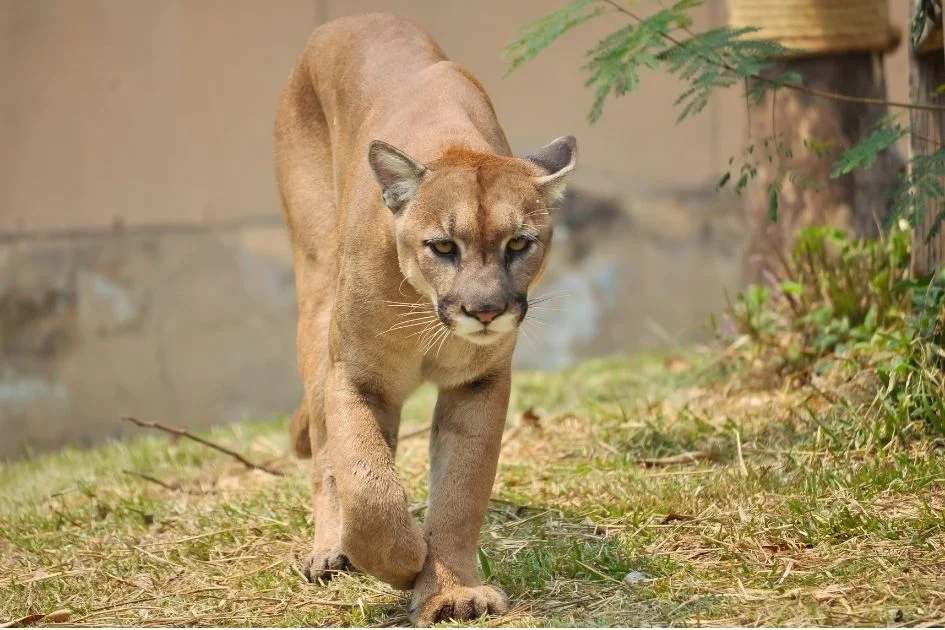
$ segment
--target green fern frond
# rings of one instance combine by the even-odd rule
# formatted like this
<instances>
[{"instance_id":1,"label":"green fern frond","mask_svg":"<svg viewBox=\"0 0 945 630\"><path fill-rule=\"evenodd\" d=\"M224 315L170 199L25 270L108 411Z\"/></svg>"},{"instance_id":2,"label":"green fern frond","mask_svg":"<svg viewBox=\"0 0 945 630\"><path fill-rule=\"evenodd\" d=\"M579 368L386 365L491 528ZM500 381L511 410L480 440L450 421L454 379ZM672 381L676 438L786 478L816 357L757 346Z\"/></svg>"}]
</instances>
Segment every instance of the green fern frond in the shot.
<instances>
[{"instance_id":1,"label":"green fern frond","mask_svg":"<svg viewBox=\"0 0 945 630\"><path fill-rule=\"evenodd\" d=\"M878 122L870 136L862 140L842 153L834 163L830 178L834 179L849 173L858 168L869 169L873 167L880 152L886 150L897 142L908 133L908 129L896 123L894 116L887 116Z\"/></svg>"},{"instance_id":2,"label":"green fern frond","mask_svg":"<svg viewBox=\"0 0 945 630\"><path fill-rule=\"evenodd\" d=\"M588 60L584 67L590 74L585 86L594 88L595 97L588 117L591 122L598 120L602 114L605 101L611 95L618 97L636 89L640 84L640 72L642 68L657 69L661 64L660 57L667 49L666 35L677 28L687 27L691 20L686 12L693 7L701 4L702 0L681 0L672 6L661 10L635 23L626 25L607 36L587 53Z\"/></svg>"},{"instance_id":3,"label":"green fern frond","mask_svg":"<svg viewBox=\"0 0 945 630\"><path fill-rule=\"evenodd\" d=\"M519 30L519 38L506 47L503 57L510 59L510 66L504 75L507 76L519 66L535 57L564 34L579 25L606 12L606 7L598 4L598 0L573 0L563 7L526 25Z\"/></svg>"},{"instance_id":4,"label":"green fern frond","mask_svg":"<svg viewBox=\"0 0 945 630\"><path fill-rule=\"evenodd\" d=\"M676 104L683 107L677 122L703 110L713 91L729 87L750 77L758 76L773 65L771 59L785 53L788 49L776 43L745 38L759 29L751 27L736 28L720 27L694 35L670 47L659 56L659 60L665 62L667 71L689 84L687 90L677 99ZM796 74L781 75L778 82L759 82L754 89L754 98L759 100L764 91L800 80Z\"/></svg>"},{"instance_id":5,"label":"green fern frond","mask_svg":"<svg viewBox=\"0 0 945 630\"><path fill-rule=\"evenodd\" d=\"M891 209L886 219L887 228L892 225L900 218L906 220L910 225L917 226L923 225L929 207L940 205L945 197L945 187L942 182L945 181L945 146L928 155L916 154L911 158L908 171L898 177L890 193ZM932 238L939 233L945 214L937 212L930 226L926 241Z\"/></svg>"}]
</instances>

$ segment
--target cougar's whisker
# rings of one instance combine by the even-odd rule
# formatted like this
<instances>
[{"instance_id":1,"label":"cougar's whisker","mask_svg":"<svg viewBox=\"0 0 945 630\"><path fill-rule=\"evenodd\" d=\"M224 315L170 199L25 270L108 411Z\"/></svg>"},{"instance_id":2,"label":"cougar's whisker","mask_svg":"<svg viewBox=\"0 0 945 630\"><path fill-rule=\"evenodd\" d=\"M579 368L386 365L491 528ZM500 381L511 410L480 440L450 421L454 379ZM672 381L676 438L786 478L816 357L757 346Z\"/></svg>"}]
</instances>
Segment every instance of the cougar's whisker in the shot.
<instances>
[{"instance_id":1,"label":"cougar's whisker","mask_svg":"<svg viewBox=\"0 0 945 630\"><path fill-rule=\"evenodd\" d=\"M529 306L530 306L551 300L561 299L566 297L570 297L570 295L565 293L552 293L550 294L544 294L544 295L529 299L528 302Z\"/></svg>"},{"instance_id":2,"label":"cougar's whisker","mask_svg":"<svg viewBox=\"0 0 945 630\"><path fill-rule=\"evenodd\" d=\"M424 353L423 351L424 357L429 352L440 339L444 335L449 334L449 329L443 326L437 332L430 340L428 344L425 346Z\"/></svg>"},{"instance_id":3,"label":"cougar's whisker","mask_svg":"<svg viewBox=\"0 0 945 630\"><path fill-rule=\"evenodd\" d=\"M420 335L421 336L432 328L435 327L438 321L430 321L426 327L420 331L414 332L408 335L407 334L407 338Z\"/></svg>"},{"instance_id":4,"label":"cougar's whisker","mask_svg":"<svg viewBox=\"0 0 945 630\"><path fill-rule=\"evenodd\" d=\"M519 329L523 334L526 340L535 352L537 348L534 342L523 325Z\"/></svg>"},{"instance_id":5,"label":"cougar's whisker","mask_svg":"<svg viewBox=\"0 0 945 630\"><path fill-rule=\"evenodd\" d=\"M443 335L441 340L438 345L436 353L435 358L438 358L440 352L445 342L451 335L449 328L444 327L448 334Z\"/></svg>"},{"instance_id":6,"label":"cougar's whisker","mask_svg":"<svg viewBox=\"0 0 945 630\"><path fill-rule=\"evenodd\" d=\"M520 329L526 334L526 338L530 340L535 350L537 351L541 350L543 338L542 331L537 329L532 329L531 331L538 340L538 344L533 340L533 336L528 334L527 328L534 324L526 319Z\"/></svg>"},{"instance_id":7,"label":"cougar's whisker","mask_svg":"<svg viewBox=\"0 0 945 630\"><path fill-rule=\"evenodd\" d=\"M398 287L398 294L402 296L404 295L402 290L403 284L407 281L407 277L405 276L399 284Z\"/></svg>"},{"instance_id":8,"label":"cougar's whisker","mask_svg":"<svg viewBox=\"0 0 945 630\"><path fill-rule=\"evenodd\" d=\"M431 322L433 318L432 316L425 316L411 320L396 322L387 329L380 333L378 336L396 330L417 326Z\"/></svg>"},{"instance_id":9,"label":"cougar's whisker","mask_svg":"<svg viewBox=\"0 0 945 630\"><path fill-rule=\"evenodd\" d=\"M425 332L418 337L418 346L424 356L425 356L428 349L428 345L431 340L436 338L440 331L440 327L435 324L428 329L424 331Z\"/></svg>"},{"instance_id":10,"label":"cougar's whisker","mask_svg":"<svg viewBox=\"0 0 945 630\"><path fill-rule=\"evenodd\" d=\"M424 306L431 306L422 302L418 302L410 303L404 302L384 301L385 304L391 307L410 308L420 308Z\"/></svg>"},{"instance_id":11,"label":"cougar's whisker","mask_svg":"<svg viewBox=\"0 0 945 630\"><path fill-rule=\"evenodd\" d=\"M400 324L393 326L379 334L386 334L384 333L420 326L431 322L424 320L423 321L411 322L413 323Z\"/></svg>"},{"instance_id":12,"label":"cougar's whisker","mask_svg":"<svg viewBox=\"0 0 945 630\"><path fill-rule=\"evenodd\" d=\"M408 319L402 319L392 324L392 327L394 327L414 323L431 321L437 318L433 315L421 315Z\"/></svg>"},{"instance_id":13,"label":"cougar's whisker","mask_svg":"<svg viewBox=\"0 0 945 630\"><path fill-rule=\"evenodd\" d=\"M555 291L550 291L529 299L542 299L550 297L569 296L568 292L561 290Z\"/></svg>"},{"instance_id":14,"label":"cougar's whisker","mask_svg":"<svg viewBox=\"0 0 945 630\"><path fill-rule=\"evenodd\" d=\"M395 319L402 320L409 318L422 317L428 317L435 316L435 313L428 311L421 311L411 311L397 315Z\"/></svg>"}]
</instances>

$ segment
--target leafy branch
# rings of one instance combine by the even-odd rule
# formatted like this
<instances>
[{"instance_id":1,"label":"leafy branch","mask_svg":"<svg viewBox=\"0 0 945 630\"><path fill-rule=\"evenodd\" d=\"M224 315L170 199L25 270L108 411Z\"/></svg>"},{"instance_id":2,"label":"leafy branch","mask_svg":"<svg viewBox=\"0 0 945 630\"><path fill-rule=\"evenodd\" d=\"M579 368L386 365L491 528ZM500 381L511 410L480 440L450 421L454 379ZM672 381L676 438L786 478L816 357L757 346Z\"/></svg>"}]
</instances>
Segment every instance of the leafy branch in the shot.
<instances>
[{"instance_id":1,"label":"leafy branch","mask_svg":"<svg viewBox=\"0 0 945 630\"><path fill-rule=\"evenodd\" d=\"M508 48L516 51L507 71L506 76L527 61L531 60L560 37L575 27L605 12L605 7L598 5L598 0L573 0L561 9L557 10L530 23L524 30L523 36Z\"/></svg>"},{"instance_id":2,"label":"leafy branch","mask_svg":"<svg viewBox=\"0 0 945 630\"><path fill-rule=\"evenodd\" d=\"M792 51L777 43L746 37L759 29L721 27L698 33L693 32L689 12L705 0L679 0L644 17L615 0L570 0L563 7L521 28L518 38L507 47L505 56L511 60L507 75L574 28L602 15L620 15L632 21L603 38L585 54L586 86L593 89L594 99L587 118L593 123L601 117L608 97L620 97L640 87L642 70L662 69L687 84L674 104L681 109L678 122L704 110L713 91L744 83L747 106L763 102L765 95L785 89L836 101L911 110L945 111L944 105L902 102L840 94L808 87L797 72L772 73L776 60ZM892 191L890 221L903 217L914 225L922 220L926 204L945 195L939 176L945 176L945 148L931 155L913 157L908 174L900 175ZM793 156L776 132L763 140L758 153L754 143L743 153L740 165L728 162L736 171L735 191L741 194L764 160L777 166L777 176L768 184L769 214L773 221L778 215L778 200L784 181L810 186L808 178L783 163ZM873 168L880 153L890 148L910 131L889 116L880 121L870 135L835 158L830 176L832 180L857 170ZM833 151L811 138L805 141L805 148L825 158ZM945 212L936 217L930 236L936 234ZM732 180L731 170L720 179L719 189ZM776 112L772 97L772 119Z\"/></svg>"},{"instance_id":3,"label":"leafy branch","mask_svg":"<svg viewBox=\"0 0 945 630\"><path fill-rule=\"evenodd\" d=\"M903 218L914 226L923 225L926 218L926 210L930 201L945 198L945 187L942 182L945 177L945 147L941 147L929 155L915 154L910 161L910 168L898 179L890 195L892 202L887 224L899 218ZM945 208L933 217L925 242L929 241L938 234L945 219Z\"/></svg>"},{"instance_id":4,"label":"leafy branch","mask_svg":"<svg viewBox=\"0 0 945 630\"><path fill-rule=\"evenodd\" d=\"M894 122L895 117L887 116L878 123L870 135L843 153L834 163L831 177L835 178L850 173L858 168L870 169L874 164L878 153L891 147L908 134L909 129Z\"/></svg>"},{"instance_id":5,"label":"leafy branch","mask_svg":"<svg viewBox=\"0 0 945 630\"><path fill-rule=\"evenodd\" d=\"M688 11L703 4L705 0L681 0L647 17L643 17L619 4L616 0L573 0L561 8L524 26L520 31L519 38L506 47L505 56L511 60L507 75L535 56L573 28L601 15L621 13L635 22L614 32L587 53L591 59L583 68L593 71L586 86L598 85L589 119L594 123L601 114L601 93L621 96L639 86L638 73L642 65L656 70L662 62L668 62L668 69L672 74L688 68L691 72L680 74L681 78L689 80L691 89L697 94L713 76L718 80L711 88L726 88L746 78L759 85L751 93L756 103L765 91L784 88L835 101L922 111L945 111L944 105L906 102L846 95L804 86L795 72L772 77L763 74L775 64L772 60L792 51L774 42L744 39L744 35L757 32L757 28L734 29L723 27L700 33L693 32ZM689 38L680 39L670 34L675 30L683 31ZM703 68L701 63L719 66L713 71ZM653 38L663 39L664 43L660 48Z\"/></svg>"},{"instance_id":6,"label":"leafy branch","mask_svg":"<svg viewBox=\"0 0 945 630\"><path fill-rule=\"evenodd\" d=\"M747 77L770 90L784 87L816 97L843 102L910 109L937 111L945 110L945 107L932 104L919 104L845 95L804 86L799 75L795 73L785 73L778 77L764 76L759 70ZM651 18L643 18L620 5L614 0L600 0L639 23L647 21ZM690 41L705 37L713 31L699 35L693 32L688 25L682 25L680 29L690 36ZM739 70L735 65L728 64L723 60L715 60L728 72L738 74ZM675 45L680 46L685 44L667 33L663 33L663 38ZM772 51L769 58L792 51L780 45L780 51ZM759 101L764 90L756 92L753 100ZM757 32L757 28L745 28L743 34ZM703 4L703 0L696 0L690 8Z\"/></svg>"}]
</instances>

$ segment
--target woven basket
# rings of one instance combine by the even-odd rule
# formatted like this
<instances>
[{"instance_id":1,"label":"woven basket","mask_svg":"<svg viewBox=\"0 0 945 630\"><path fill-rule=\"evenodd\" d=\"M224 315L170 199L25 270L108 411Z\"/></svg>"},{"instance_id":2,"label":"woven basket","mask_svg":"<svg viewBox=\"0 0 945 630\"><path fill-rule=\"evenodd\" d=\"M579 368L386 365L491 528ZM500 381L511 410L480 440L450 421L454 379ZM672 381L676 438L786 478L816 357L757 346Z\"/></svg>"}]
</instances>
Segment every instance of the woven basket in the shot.
<instances>
[{"instance_id":1,"label":"woven basket","mask_svg":"<svg viewBox=\"0 0 945 630\"><path fill-rule=\"evenodd\" d=\"M897 46L901 37L900 31L889 23L888 0L728 0L729 22L732 27L757 27L761 30L746 37L775 41L792 50L789 57L850 52L889 52Z\"/></svg>"}]
</instances>

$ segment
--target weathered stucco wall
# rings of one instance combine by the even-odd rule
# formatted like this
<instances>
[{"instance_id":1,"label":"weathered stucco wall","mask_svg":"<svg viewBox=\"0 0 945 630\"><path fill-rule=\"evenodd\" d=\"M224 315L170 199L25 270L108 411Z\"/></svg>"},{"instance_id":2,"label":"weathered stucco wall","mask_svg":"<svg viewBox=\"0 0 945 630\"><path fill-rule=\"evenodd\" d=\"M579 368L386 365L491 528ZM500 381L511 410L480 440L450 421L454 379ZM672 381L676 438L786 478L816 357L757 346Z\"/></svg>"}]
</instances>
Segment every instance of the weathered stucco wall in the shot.
<instances>
[{"instance_id":1,"label":"weathered stucco wall","mask_svg":"<svg viewBox=\"0 0 945 630\"><path fill-rule=\"evenodd\" d=\"M706 316L724 304L723 288L736 286L741 256L742 222L739 200L711 192L723 164L744 141L744 106L735 91L714 101L701 116L677 127L671 104L680 87L671 78L651 73L638 93L608 105L603 120L591 127L585 119L592 97L583 85L582 55L596 37L617 25L616 18L576 31L506 79L502 52L520 25L557 5L543 0L448 2L440 0L81 0L1 0L0 9L0 253L0 458L65 444L85 445L122 432L121 414L194 427L246 417L266 417L291 411L300 391L295 361L295 314L291 262L272 173L271 126L276 100L294 59L316 23L347 13L385 9L418 21L487 86L515 150L520 154L566 132L578 135L582 160L568 201L560 212L553 260L541 290L566 293L540 315L548 324L532 326L515 359L521 367L559 367L579 357L700 338ZM893 98L905 98L907 80L903 50L887 63ZM724 1L710 0L697 16L702 25L724 21ZM900 25L905 13L894 1Z\"/></svg>"},{"instance_id":2,"label":"weathered stucco wall","mask_svg":"<svg viewBox=\"0 0 945 630\"><path fill-rule=\"evenodd\" d=\"M283 257L284 236L279 226L220 233L122 234L67 241L27 242L0 248L0 426L2 455L11 455L27 444L41 449L63 443L86 444L121 431L117 418L131 414L182 425L200 425L215 421L268 416L281 410L301 392L293 368L295 323L292 274Z\"/></svg>"}]
</instances>

